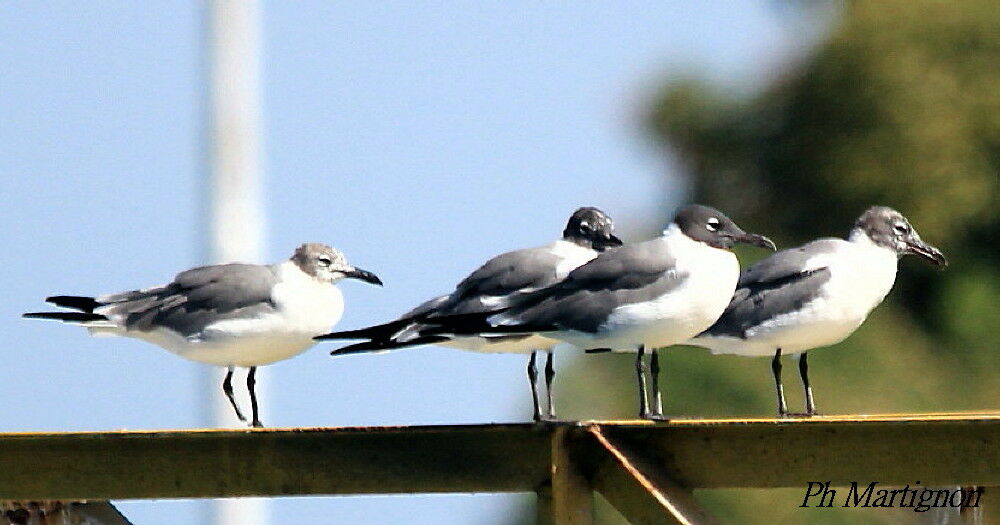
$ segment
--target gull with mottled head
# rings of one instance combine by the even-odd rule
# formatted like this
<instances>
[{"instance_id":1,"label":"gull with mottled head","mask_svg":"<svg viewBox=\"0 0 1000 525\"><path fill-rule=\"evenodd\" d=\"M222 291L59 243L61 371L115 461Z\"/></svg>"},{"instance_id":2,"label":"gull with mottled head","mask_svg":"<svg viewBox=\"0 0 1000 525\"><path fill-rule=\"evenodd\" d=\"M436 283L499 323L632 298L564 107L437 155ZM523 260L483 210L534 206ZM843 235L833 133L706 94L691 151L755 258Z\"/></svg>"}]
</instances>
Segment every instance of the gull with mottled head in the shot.
<instances>
[{"instance_id":1,"label":"gull with mottled head","mask_svg":"<svg viewBox=\"0 0 1000 525\"><path fill-rule=\"evenodd\" d=\"M261 427L255 391L256 367L296 356L315 344L312 337L325 333L341 319L345 300L335 284L346 277L378 285L383 284L374 274L350 265L342 253L324 244L309 243L299 246L287 261L270 265L233 263L198 267L179 273L171 283L137 290L94 297L65 295L48 297L47 302L73 311L26 313L23 317L56 320L83 325L92 335L132 337L158 345L184 358L227 368L223 389L238 418L247 421L234 398L231 381L234 367L249 367L247 381L252 407L252 426Z\"/></svg>"},{"instance_id":2,"label":"gull with mottled head","mask_svg":"<svg viewBox=\"0 0 1000 525\"><path fill-rule=\"evenodd\" d=\"M856 221L847 239L831 238L818 239L798 247L778 252L749 267L741 274L736 292L726 310L713 325L691 340L690 344L709 348L713 353L752 356L770 356L776 391L778 415L788 415L781 378L781 355L796 356L805 394L805 415L814 415L816 411L808 376L807 351L839 343L855 331L888 294L894 284L899 258L910 253L939 266L946 266L946 260L940 250L924 242L906 218L896 210L883 206L874 206L865 211Z\"/></svg>"}]
</instances>

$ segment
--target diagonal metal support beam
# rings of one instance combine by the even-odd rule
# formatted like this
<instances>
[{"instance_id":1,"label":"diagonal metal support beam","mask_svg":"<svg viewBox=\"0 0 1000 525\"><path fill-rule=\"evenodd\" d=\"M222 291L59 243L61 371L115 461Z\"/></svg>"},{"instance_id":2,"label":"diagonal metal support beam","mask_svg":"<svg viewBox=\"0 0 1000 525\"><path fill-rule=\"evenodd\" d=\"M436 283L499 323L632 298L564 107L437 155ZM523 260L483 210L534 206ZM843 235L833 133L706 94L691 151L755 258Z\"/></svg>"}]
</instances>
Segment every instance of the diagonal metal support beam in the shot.
<instances>
[{"instance_id":1,"label":"diagonal metal support beam","mask_svg":"<svg viewBox=\"0 0 1000 525\"><path fill-rule=\"evenodd\" d=\"M716 523L714 518L704 511L694 498L691 490L676 483L668 476L662 467L631 446L606 434L600 426L595 425L587 428L589 454L594 466L592 481L595 490L599 492L630 522L637 525L672 524L690 525Z\"/></svg>"}]
</instances>

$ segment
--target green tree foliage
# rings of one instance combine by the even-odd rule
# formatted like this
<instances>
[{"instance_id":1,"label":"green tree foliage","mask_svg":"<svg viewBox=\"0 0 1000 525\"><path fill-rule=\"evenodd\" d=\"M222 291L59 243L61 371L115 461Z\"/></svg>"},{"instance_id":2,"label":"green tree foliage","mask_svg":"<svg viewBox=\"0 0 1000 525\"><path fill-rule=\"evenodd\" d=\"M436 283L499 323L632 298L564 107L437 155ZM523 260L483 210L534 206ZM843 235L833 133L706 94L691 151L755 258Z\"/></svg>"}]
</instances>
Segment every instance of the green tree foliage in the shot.
<instances>
[{"instance_id":1,"label":"green tree foliage","mask_svg":"<svg viewBox=\"0 0 1000 525\"><path fill-rule=\"evenodd\" d=\"M810 353L812 379L821 413L869 413L1000 409L1000 215L997 210L1000 160L1000 10L994 0L846 2L831 35L812 54L762 92L743 99L729 97L695 80L668 84L649 115L652 131L678 156L691 175L696 201L717 205L749 229L767 233L785 247L819 237L846 234L856 217L871 204L886 204L903 212L927 241L943 249L952 266L941 272L912 257L902 261L895 289L859 331L839 346ZM665 352L666 413L693 416L770 415L774 412L769 360L710 355L700 350L680 348ZM802 490L718 491L702 494L705 503L732 523L829 523L912 522L912 513L853 509L822 511L798 509ZM635 411L635 389L630 356L584 357L565 375L565 417L622 417ZM790 407L801 404L794 367L784 367ZM606 387L572 389L573 383Z\"/></svg>"}]
</instances>

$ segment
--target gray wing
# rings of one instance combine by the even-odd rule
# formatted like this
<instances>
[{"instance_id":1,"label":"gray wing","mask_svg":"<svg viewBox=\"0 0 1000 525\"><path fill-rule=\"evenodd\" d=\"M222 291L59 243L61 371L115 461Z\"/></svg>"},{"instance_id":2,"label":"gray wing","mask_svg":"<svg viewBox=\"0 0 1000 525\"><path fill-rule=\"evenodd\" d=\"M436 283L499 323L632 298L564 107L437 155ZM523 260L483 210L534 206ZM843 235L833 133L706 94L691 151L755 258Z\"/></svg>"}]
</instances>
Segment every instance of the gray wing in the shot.
<instances>
[{"instance_id":1,"label":"gray wing","mask_svg":"<svg viewBox=\"0 0 1000 525\"><path fill-rule=\"evenodd\" d=\"M565 280L535 294L535 298L502 314L505 324L521 324L534 327L552 327L559 330L573 330L595 333L615 309L623 305L651 300L677 287L687 278L687 274L676 272L675 260L670 254L665 243L658 239L648 242L629 245L604 254L571 272Z\"/></svg>"},{"instance_id":2,"label":"gray wing","mask_svg":"<svg viewBox=\"0 0 1000 525\"><path fill-rule=\"evenodd\" d=\"M158 287L103 296L95 299L102 305L94 311L122 324L129 330L147 331L159 327L169 328L186 337L199 333L207 326L217 321L239 317L254 316L273 311L276 307L271 296L271 291L277 280L274 267L245 264L228 264L194 268L178 274L172 283Z\"/></svg>"},{"instance_id":3,"label":"gray wing","mask_svg":"<svg viewBox=\"0 0 1000 525\"><path fill-rule=\"evenodd\" d=\"M320 337L319 339L369 339L381 349L409 344L421 337L422 330L428 326L427 322L437 317L488 312L514 305L534 291L557 282L556 268L562 259L547 246L507 252L492 258L460 282L453 293L426 301L393 321L356 330L333 332ZM369 349L368 344L354 347ZM484 298L496 298L489 302L484 302Z\"/></svg>"},{"instance_id":4,"label":"gray wing","mask_svg":"<svg viewBox=\"0 0 1000 525\"><path fill-rule=\"evenodd\" d=\"M826 267L806 269L806 262L813 256L834 251L841 240L833 239L821 239L796 248L778 252L753 265L742 272L733 299L720 318L703 335L745 338L747 331L776 316L796 310L817 297L821 288L830 279L830 270Z\"/></svg>"},{"instance_id":5,"label":"gray wing","mask_svg":"<svg viewBox=\"0 0 1000 525\"><path fill-rule=\"evenodd\" d=\"M840 243L844 243L843 239L825 238L813 241L798 247L780 251L755 263L742 272L738 281L737 288L754 284L771 282L783 279L801 272L809 259L815 256L836 251Z\"/></svg>"},{"instance_id":6,"label":"gray wing","mask_svg":"<svg viewBox=\"0 0 1000 525\"><path fill-rule=\"evenodd\" d=\"M562 259L547 247L538 247L504 253L491 259L460 282L453 293L445 300L436 305L435 315L447 315L475 313L507 307L516 303L528 293L551 285L559 279L556 270ZM482 302L485 297L499 298L489 303Z\"/></svg>"},{"instance_id":7,"label":"gray wing","mask_svg":"<svg viewBox=\"0 0 1000 525\"><path fill-rule=\"evenodd\" d=\"M450 300L450 295L443 295L427 301L426 301L399 317L397 320L401 320L424 315L432 312L439 308Z\"/></svg>"}]
</instances>

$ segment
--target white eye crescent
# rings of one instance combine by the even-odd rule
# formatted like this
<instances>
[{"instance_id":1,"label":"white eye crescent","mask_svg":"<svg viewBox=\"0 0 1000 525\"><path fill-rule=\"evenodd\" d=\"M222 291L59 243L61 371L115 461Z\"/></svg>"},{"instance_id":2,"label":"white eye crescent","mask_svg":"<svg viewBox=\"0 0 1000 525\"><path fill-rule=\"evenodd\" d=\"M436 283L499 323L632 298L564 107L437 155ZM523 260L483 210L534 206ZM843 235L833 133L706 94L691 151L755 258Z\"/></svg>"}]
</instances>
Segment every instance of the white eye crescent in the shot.
<instances>
[{"instance_id":1,"label":"white eye crescent","mask_svg":"<svg viewBox=\"0 0 1000 525\"><path fill-rule=\"evenodd\" d=\"M717 232L721 227L721 223L719 219L715 217L710 217L706 222L706 228L711 232Z\"/></svg>"},{"instance_id":2,"label":"white eye crescent","mask_svg":"<svg viewBox=\"0 0 1000 525\"><path fill-rule=\"evenodd\" d=\"M909 228L907 224L901 223L896 223L893 227L894 232L900 235L904 235L909 233Z\"/></svg>"},{"instance_id":3,"label":"white eye crescent","mask_svg":"<svg viewBox=\"0 0 1000 525\"><path fill-rule=\"evenodd\" d=\"M317 259L319 263L323 265L324 266L329 266L332 264L332 260L330 258L323 256L325 257L320 257Z\"/></svg>"}]
</instances>

